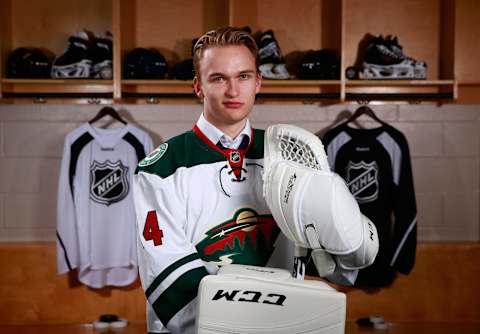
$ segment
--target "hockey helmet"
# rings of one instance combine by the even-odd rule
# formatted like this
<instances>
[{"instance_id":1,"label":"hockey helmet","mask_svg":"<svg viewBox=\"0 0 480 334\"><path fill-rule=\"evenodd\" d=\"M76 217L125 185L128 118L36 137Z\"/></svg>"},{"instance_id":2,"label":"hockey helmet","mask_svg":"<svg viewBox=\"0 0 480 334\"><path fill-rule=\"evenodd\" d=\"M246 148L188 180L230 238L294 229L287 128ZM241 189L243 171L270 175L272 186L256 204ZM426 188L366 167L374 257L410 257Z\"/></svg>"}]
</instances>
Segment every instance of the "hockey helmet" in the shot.
<instances>
[{"instance_id":1,"label":"hockey helmet","mask_svg":"<svg viewBox=\"0 0 480 334\"><path fill-rule=\"evenodd\" d=\"M322 49L320 50L310 51L306 53L301 62L298 74L299 78L305 80L312 80L339 79L340 69L338 56L336 51L331 49Z\"/></svg>"},{"instance_id":2,"label":"hockey helmet","mask_svg":"<svg viewBox=\"0 0 480 334\"><path fill-rule=\"evenodd\" d=\"M50 78L51 62L46 54L42 50L35 48L20 47L11 52L7 58L6 69L6 76L9 78Z\"/></svg>"},{"instance_id":3,"label":"hockey helmet","mask_svg":"<svg viewBox=\"0 0 480 334\"><path fill-rule=\"evenodd\" d=\"M189 58L175 65L173 71L173 75L174 79L181 80L192 80L195 76L195 72L194 68L193 59Z\"/></svg>"},{"instance_id":4,"label":"hockey helmet","mask_svg":"<svg viewBox=\"0 0 480 334\"><path fill-rule=\"evenodd\" d=\"M151 48L136 48L129 52L126 56L124 64L124 77L128 79L163 79L167 72L167 63L163 55L158 50Z\"/></svg>"}]
</instances>

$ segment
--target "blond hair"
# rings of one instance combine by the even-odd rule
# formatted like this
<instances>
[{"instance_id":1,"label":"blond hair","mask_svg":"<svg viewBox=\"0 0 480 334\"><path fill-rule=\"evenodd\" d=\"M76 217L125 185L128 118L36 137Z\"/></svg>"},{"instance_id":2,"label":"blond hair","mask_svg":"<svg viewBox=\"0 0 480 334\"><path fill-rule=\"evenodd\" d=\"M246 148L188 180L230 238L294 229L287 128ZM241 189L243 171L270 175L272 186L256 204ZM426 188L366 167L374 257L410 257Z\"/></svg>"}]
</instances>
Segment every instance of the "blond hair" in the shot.
<instances>
[{"instance_id":1,"label":"blond hair","mask_svg":"<svg viewBox=\"0 0 480 334\"><path fill-rule=\"evenodd\" d=\"M200 71L200 65L199 63L203 55L203 51L211 47L219 47L231 45L242 45L246 46L254 57L256 66L257 69L259 65L258 47L253 37L245 28L241 28L228 26L219 28L209 31L199 38L193 49L193 60L196 76L199 77Z\"/></svg>"}]
</instances>

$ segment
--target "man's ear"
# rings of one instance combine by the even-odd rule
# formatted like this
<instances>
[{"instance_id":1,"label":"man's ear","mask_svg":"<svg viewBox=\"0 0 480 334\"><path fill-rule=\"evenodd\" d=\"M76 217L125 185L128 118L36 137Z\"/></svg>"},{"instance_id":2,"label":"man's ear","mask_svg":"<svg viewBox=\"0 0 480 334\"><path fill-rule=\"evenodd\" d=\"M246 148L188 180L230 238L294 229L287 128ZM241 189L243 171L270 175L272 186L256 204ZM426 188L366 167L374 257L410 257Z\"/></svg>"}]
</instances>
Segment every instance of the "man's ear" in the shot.
<instances>
[{"instance_id":1,"label":"man's ear","mask_svg":"<svg viewBox=\"0 0 480 334\"><path fill-rule=\"evenodd\" d=\"M262 76L261 72L257 70L256 79L256 93L259 93L261 88L262 80Z\"/></svg>"},{"instance_id":2,"label":"man's ear","mask_svg":"<svg viewBox=\"0 0 480 334\"><path fill-rule=\"evenodd\" d=\"M193 80L193 86L195 94L201 99L203 99L204 96L202 91L201 86L200 80L196 75Z\"/></svg>"}]
</instances>

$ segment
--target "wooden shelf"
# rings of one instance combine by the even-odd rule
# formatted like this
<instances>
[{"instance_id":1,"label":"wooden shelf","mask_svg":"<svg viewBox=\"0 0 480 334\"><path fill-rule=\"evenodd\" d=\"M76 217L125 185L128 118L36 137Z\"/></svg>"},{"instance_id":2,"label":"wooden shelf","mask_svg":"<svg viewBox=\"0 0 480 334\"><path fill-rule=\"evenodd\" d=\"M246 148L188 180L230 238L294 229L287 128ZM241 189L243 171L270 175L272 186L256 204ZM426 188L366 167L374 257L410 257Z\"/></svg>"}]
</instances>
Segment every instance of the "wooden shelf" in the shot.
<instances>
[{"instance_id":1,"label":"wooden shelf","mask_svg":"<svg viewBox=\"0 0 480 334\"><path fill-rule=\"evenodd\" d=\"M97 34L110 30L113 34L113 80L36 80L0 79L0 99L35 96L62 98L112 99L116 102L133 101L138 104L146 97L196 100L191 82L176 80L122 80L122 65L126 53L137 47L152 47L158 49L165 57L170 68L190 56L192 39L213 28L226 25L248 26L256 33L272 28L289 67L295 67L303 54L309 50L328 49L336 50L340 56L341 80L264 80L258 98L263 99L308 101L315 100L339 103L357 100L387 102L403 100L434 100L461 103L480 103L480 66L476 60L480 54L480 47L475 42L480 36L472 27L480 18L480 2L447 0L404 1L386 0L308 0L294 4L286 0L203 0L191 2L180 0L154 1L128 0L101 0L86 4L80 0L65 0L59 8L54 0L36 1L32 5L27 1L1 0L0 8L0 77L4 76L5 64L8 54L16 48L23 46L40 47L58 56L64 51L69 36L85 28ZM345 69L356 62L360 43L366 34L397 35L406 55L428 63L427 80L345 80Z\"/></svg>"},{"instance_id":2,"label":"wooden shelf","mask_svg":"<svg viewBox=\"0 0 480 334\"><path fill-rule=\"evenodd\" d=\"M84 94L113 93L113 80L97 80L85 79L87 80L73 79L66 80L60 79L1 79L2 88L4 94L33 94L40 93L63 94L73 93Z\"/></svg>"},{"instance_id":3,"label":"wooden shelf","mask_svg":"<svg viewBox=\"0 0 480 334\"><path fill-rule=\"evenodd\" d=\"M264 79L262 82L262 86L260 92L257 96L257 99L282 100L314 101L331 100L340 102L341 90L341 80L268 80Z\"/></svg>"},{"instance_id":4,"label":"wooden shelf","mask_svg":"<svg viewBox=\"0 0 480 334\"><path fill-rule=\"evenodd\" d=\"M345 100L360 100L364 101L381 100L393 101L400 100L435 100L439 101L444 100L455 100L457 97L457 84L455 80L347 80L345 86Z\"/></svg>"},{"instance_id":5,"label":"wooden shelf","mask_svg":"<svg viewBox=\"0 0 480 334\"><path fill-rule=\"evenodd\" d=\"M186 80L127 80L121 80L122 88L122 96L132 96L133 94L142 95L159 95L166 94L174 96L175 95L184 95L186 94L194 96L192 81Z\"/></svg>"},{"instance_id":6,"label":"wooden shelf","mask_svg":"<svg viewBox=\"0 0 480 334\"><path fill-rule=\"evenodd\" d=\"M320 94L326 92L340 92L340 80L271 80L263 79L262 84L261 93L272 93L274 94L289 93Z\"/></svg>"},{"instance_id":7,"label":"wooden shelf","mask_svg":"<svg viewBox=\"0 0 480 334\"><path fill-rule=\"evenodd\" d=\"M432 93L449 91L453 91L456 84L455 80L346 80L346 91L349 93Z\"/></svg>"},{"instance_id":8,"label":"wooden shelf","mask_svg":"<svg viewBox=\"0 0 480 334\"><path fill-rule=\"evenodd\" d=\"M50 79L1 79L0 82L2 89L2 99L1 103L56 103L95 104L103 104L112 103L113 99L113 80L72 80Z\"/></svg>"},{"instance_id":9,"label":"wooden shelf","mask_svg":"<svg viewBox=\"0 0 480 334\"><path fill-rule=\"evenodd\" d=\"M259 96L264 98L285 97L301 97L302 95L311 97L334 96L331 94L336 94L336 98L340 99L340 80L263 80L261 89ZM122 96L129 97L183 97L190 96L194 97L193 89L191 81L174 80L122 80Z\"/></svg>"},{"instance_id":10,"label":"wooden shelf","mask_svg":"<svg viewBox=\"0 0 480 334\"><path fill-rule=\"evenodd\" d=\"M327 100L341 102L355 100L369 101L374 100L396 101L401 100L436 100L455 99L457 95L457 83L453 80L347 80L343 85L341 80L263 80L261 90L258 95L258 99L291 100ZM2 79L3 97L8 98L36 97L47 98L112 98L113 84L112 80L38 80L16 79ZM175 80L121 80L121 99L142 98L150 99L155 98L195 98L191 81ZM477 83L472 82L466 85L477 87ZM341 91L345 92L345 98L341 98Z\"/></svg>"}]
</instances>

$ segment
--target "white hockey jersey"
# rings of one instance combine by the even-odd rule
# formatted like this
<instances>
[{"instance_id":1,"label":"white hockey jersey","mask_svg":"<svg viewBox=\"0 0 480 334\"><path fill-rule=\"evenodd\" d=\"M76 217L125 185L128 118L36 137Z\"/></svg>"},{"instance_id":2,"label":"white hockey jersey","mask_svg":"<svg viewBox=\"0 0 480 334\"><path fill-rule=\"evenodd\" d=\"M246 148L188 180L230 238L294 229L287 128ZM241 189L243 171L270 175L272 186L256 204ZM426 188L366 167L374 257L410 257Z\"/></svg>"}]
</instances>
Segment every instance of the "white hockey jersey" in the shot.
<instances>
[{"instance_id":1,"label":"white hockey jersey","mask_svg":"<svg viewBox=\"0 0 480 334\"><path fill-rule=\"evenodd\" d=\"M135 281L138 272L136 249L135 215L131 187L131 180L136 166L152 148L152 141L147 133L130 124L118 129L99 129L86 122L66 135L60 173L57 208L57 273L61 274L78 267L79 282L94 288L100 288L107 285L116 286L125 286Z\"/></svg>"},{"instance_id":2,"label":"white hockey jersey","mask_svg":"<svg viewBox=\"0 0 480 334\"><path fill-rule=\"evenodd\" d=\"M273 219L262 195L263 146L264 130L252 130L248 147L244 149L219 149L196 125L193 130L173 138L161 145L140 163L134 178L134 195L139 236L138 249L140 276L148 301L161 322L173 333L193 334L197 291L200 280L206 275L216 273L218 266L234 263L293 269L293 246L281 233Z\"/></svg>"}]
</instances>

